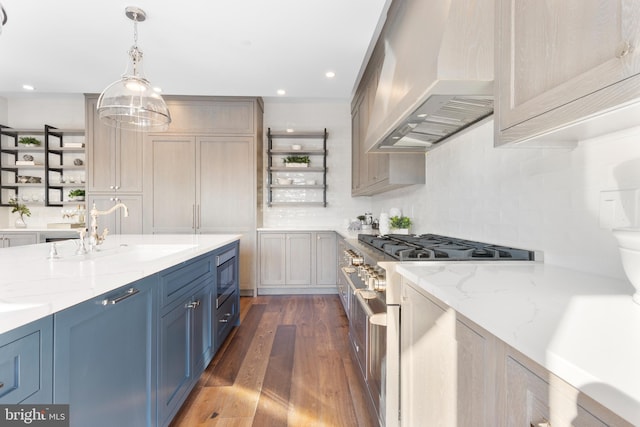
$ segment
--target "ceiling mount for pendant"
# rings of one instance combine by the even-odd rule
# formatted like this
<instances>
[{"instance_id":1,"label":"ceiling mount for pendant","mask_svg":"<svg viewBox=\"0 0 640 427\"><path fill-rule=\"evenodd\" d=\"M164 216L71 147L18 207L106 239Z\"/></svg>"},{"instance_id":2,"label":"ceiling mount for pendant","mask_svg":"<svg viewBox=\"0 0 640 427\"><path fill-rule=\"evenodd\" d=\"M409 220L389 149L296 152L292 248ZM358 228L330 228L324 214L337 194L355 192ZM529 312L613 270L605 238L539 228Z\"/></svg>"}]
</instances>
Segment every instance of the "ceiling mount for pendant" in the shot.
<instances>
[{"instance_id":1,"label":"ceiling mount for pendant","mask_svg":"<svg viewBox=\"0 0 640 427\"><path fill-rule=\"evenodd\" d=\"M111 84L103 91L98 100L97 109L100 120L108 125L125 129L148 131L159 131L167 129L171 119L167 106L160 94L153 90L149 82L142 71L142 61L143 55L137 44L138 35L136 23L146 21L146 13L138 7L129 6L125 10L125 15L134 22L134 43L128 52L130 59L127 69L121 79Z\"/></svg>"},{"instance_id":2,"label":"ceiling mount for pendant","mask_svg":"<svg viewBox=\"0 0 640 427\"><path fill-rule=\"evenodd\" d=\"M136 22L144 22L146 19L146 13L141 9L137 7L133 6L129 6L125 8L125 15L130 19Z\"/></svg>"}]
</instances>

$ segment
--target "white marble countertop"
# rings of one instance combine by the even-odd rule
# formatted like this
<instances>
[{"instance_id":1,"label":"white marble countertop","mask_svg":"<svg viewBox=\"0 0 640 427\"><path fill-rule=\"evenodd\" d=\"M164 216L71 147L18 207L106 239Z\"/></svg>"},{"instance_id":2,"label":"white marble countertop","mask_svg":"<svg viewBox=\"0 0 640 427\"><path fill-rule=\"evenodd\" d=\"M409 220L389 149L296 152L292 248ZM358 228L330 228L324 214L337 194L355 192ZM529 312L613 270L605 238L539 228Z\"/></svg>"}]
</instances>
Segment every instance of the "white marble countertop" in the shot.
<instances>
[{"instance_id":1,"label":"white marble countertop","mask_svg":"<svg viewBox=\"0 0 640 427\"><path fill-rule=\"evenodd\" d=\"M59 259L48 259L52 243L47 243L0 249L0 334L92 298L203 254L239 239L241 235L110 235L97 252L75 256L78 241L71 240L56 243Z\"/></svg>"},{"instance_id":2,"label":"white marble countertop","mask_svg":"<svg viewBox=\"0 0 640 427\"><path fill-rule=\"evenodd\" d=\"M584 273L540 263L434 263L397 263L396 271L514 348L521 352L573 386L636 425L640 425L640 307L631 300L633 289L629 282Z\"/></svg>"},{"instance_id":3,"label":"white marble countertop","mask_svg":"<svg viewBox=\"0 0 640 427\"><path fill-rule=\"evenodd\" d=\"M22 233L27 232L37 232L58 233L68 233L73 232L77 233L77 229L65 228L49 228L45 226L33 226L35 227L19 228L12 227L6 228L0 228L0 232Z\"/></svg>"}]
</instances>

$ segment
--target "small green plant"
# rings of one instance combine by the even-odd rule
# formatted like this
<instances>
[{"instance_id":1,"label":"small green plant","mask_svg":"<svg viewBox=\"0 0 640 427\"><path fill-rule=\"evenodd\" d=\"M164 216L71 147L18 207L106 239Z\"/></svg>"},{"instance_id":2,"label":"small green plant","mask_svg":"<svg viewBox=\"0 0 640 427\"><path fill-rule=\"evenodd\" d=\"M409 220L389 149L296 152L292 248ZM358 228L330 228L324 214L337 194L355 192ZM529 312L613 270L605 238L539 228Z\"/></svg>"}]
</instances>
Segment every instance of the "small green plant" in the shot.
<instances>
[{"instance_id":1,"label":"small green plant","mask_svg":"<svg viewBox=\"0 0 640 427\"><path fill-rule=\"evenodd\" d=\"M394 216L390 218L390 226L391 228L400 229L409 229L412 223L409 217L400 216Z\"/></svg>"},{"instance_id":2,"label":"small green plant","mask_svg":"<svg viewBox=\"0 0 640 427\"><path fill-rule=\"evenodd\" d=\"M68 195L69 195L70 198L76 198L85 197L85 190L81 189L73 189L75 190L71 190Z\"/></svg>"},{"instance_id":3,"label":"small green plant","mask_svg":"<svg viewBox=\"0 0 640 427\"><path fill-rule=\"evenodd\" d=\"M18 141L19 144L28 145L40 146L42 142L34 137L20 137Z\"/></svg>"},{"instance_id":4,"label":"small green plant","mask_svg":"<svg viewBox=\"0 0 640 427\"><path fill-rule=\"evenodd\" d=\"M364 223L365 219L366 221L366 216L364 215L359 215L358 217L357 215L357 218L360 222Z\"/></svg>"},{"instance_id":5,"label":"small green plant","mask_svg":"<svg viewBox=\"0 0 640 427\"><path fill-rule=\"evenodd\" d=\"M306 164L310 163L310 159L309 156L301 156L289 155L291 156L287 156L284 160L285 163L306 163Z\"/></svg>"},{"instance_id":6,"label":"small green plant","mask_svg":"<svg viewBox=\"0 0 640 427\"><path fill-rule=\"evenodd\" d=\"M23 215L30 217L31 213L28 207L24 204L19 203L17 199L13 198L9 200L8 204L13 208L11 212L12 213L18 213L21 219L23 218Z\"/></svg>"}]
</instances>

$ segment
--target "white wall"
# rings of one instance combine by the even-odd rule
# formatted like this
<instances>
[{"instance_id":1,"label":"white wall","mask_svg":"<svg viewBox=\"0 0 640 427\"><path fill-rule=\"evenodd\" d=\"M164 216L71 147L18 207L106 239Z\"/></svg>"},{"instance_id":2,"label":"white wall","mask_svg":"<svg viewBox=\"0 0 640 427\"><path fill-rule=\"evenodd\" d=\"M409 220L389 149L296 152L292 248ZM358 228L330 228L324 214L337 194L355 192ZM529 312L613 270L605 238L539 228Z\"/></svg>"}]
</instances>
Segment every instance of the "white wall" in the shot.
<instances>
[{"instance_id":1,"label":"white wall","mask_svg":"<svg viewBox=\"0 0 640 427\"><path fill-rule=\"evenodd\" d=\"M267 129L282 130L289 128L300 131L320 131L326 127L328 131L327 182L327 207L266 207L267 195L265 186L264 201L264 227L284 227L315 226L341 229L345 228L345 220L356 217L369 210L371 205L370 198L351 198L351 130L350 105L348 101L312 100L300 100L296 101L267 98L265 102L264 127L266 136ZM267 182L267 157L265 153L264 160L264 177L263 182ZM265 135L264 151L267 151L267 140Z\"/></svg>"},{"instance_id":2,"label":"white wall","mask_svg":"<svg viewBox=\"0 0 640 427\"><path fill-rule=\"evenodd\" d=\"M600 228L600 205L601 191L640 189L640 127L581 142L574 150L510 148L493 149L493 123L489 122L427 154L427 184L376 196L373 200L373 212L376 216L392 207L398 207L415 221L412 231L420 233L435 233L544 251L545 262L612 277L624 278L616 243L609 229Z\"/></svg>"}]
</instances>

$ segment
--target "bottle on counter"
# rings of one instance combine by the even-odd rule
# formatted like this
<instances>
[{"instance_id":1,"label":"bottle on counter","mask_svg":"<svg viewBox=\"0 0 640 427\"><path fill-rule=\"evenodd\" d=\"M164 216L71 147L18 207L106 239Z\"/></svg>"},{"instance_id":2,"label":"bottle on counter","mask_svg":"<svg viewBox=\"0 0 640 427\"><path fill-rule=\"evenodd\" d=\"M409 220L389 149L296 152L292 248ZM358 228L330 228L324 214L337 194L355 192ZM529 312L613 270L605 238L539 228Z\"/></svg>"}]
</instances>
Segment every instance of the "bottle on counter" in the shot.
<instances>
[{"instance_id":1,"label":"bottle on counter","mask_svg":"<svg viewBox=\"0 0 640 427\"><path fill-rule=\"evenodd\" d=\"M383 212L380 214L379 223L379 232L382 236L383 235L389 234L390 229L389 218L389 214Z\"/></svg>"}]
</instances>

